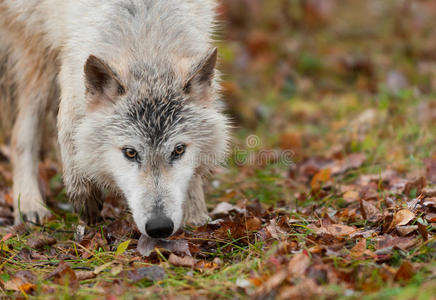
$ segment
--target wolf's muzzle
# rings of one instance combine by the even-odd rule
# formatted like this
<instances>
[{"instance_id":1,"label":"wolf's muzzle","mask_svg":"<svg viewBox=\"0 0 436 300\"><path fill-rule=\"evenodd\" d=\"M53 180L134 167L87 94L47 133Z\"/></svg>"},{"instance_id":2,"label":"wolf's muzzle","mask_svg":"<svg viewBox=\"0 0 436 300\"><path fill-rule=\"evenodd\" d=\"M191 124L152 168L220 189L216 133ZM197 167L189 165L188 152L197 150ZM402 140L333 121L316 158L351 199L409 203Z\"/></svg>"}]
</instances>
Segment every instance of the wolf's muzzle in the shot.
<instances>
[{"instance_id":1,"label":"wolf's muzzle","mask_svg":"<svg viewBox=\"0 0 436 300\"><path fill-rule=\"evenodd\" d=\"M159 216L155 216L148 221L145 226L146 232L150 237L155 238L166 238L170 236L173 232L174 226L174 224L171 219L163 215L157 215Z\"/></svg>"}]
</instances>

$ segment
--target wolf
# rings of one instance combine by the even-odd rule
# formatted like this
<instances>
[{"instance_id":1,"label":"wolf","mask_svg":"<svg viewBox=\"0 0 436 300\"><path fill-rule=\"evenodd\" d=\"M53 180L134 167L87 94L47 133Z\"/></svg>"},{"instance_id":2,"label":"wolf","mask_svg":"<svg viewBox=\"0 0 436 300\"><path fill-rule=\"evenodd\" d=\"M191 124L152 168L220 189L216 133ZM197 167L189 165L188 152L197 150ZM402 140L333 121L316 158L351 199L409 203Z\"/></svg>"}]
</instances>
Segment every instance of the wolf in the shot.
<instances>
[{"instance_id":1,"label":"wolf","mask_svg":"<svg viewBox=\"0 0 436 300\"><path fill-rule=\"evenodd\" d=\"M13 169L13 190L15 221L39 222L49 214L38 181L38 166L45 117L52 111L57 111L57 136L63 168L63 178L67 193L75 209L86 222L95 224L99 219L105 193L110 192L124 196L140 233L153 238L166 238L186 223L203 224L208 218L203 189L203 178L225 160L229 142L229 122L219 96L219 74L216 70L217 50L212 46L215 29L215 1L208 0L0 0L0 98L2 126L10 129L11 158Z\"/></svg>"}]
</instances>

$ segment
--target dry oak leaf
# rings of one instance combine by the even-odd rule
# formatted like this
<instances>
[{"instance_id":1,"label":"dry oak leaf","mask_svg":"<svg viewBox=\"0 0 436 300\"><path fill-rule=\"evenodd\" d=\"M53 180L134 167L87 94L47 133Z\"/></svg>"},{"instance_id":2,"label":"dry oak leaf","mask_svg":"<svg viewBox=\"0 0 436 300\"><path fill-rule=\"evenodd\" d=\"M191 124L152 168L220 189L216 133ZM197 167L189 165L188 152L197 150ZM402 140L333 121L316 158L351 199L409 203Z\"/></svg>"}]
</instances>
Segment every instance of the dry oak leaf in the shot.
<instances>
[{"instance_id":1,"label":"dry oak leaf","mask_svg":"<svg viewBox=\"0 0 436 300\"><path fill-rule=\"evenodd\" d=\"M403 209L395 213L392 223L392 227L396 226L400 226L408 224L409 222L415 218L415 214L409 210L407 209Z\"/></svg>"},{"instance_id":2,"label":"dry oak leaf","mask_svg":"<svg viewBox=\"0 0 436 300\"><path fill-rule=\"evenodd\" d=\"M358 231L358 229L350 226L339 224L328 224L330 225L323 226L319 228L313 228L317 234L328 234L332 235L336 237L342 237L350 235Z\"/></svg>"}]
</instances>

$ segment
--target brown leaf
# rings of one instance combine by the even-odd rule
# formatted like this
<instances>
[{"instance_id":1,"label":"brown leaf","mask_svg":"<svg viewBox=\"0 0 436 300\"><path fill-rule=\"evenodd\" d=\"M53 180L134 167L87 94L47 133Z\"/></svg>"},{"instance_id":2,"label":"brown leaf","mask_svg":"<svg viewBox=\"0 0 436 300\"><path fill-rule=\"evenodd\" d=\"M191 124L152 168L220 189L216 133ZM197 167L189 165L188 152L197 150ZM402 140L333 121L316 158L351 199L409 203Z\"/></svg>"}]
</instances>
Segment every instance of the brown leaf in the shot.
<instances>
[{"instance_id":1,"label":"brown leaf","mask_svg":"<svg viewBox=\"0 0 436 300\"><path fill-rule=\"evenodd\" d=\"M280 286L288 276L288 272L286 270L282 270L278 272L277 272L273 275L257 289L255 293L253 298L258 299L263 299L263 296L268 294L273 290Z\"/></svg>"},{"instance_id":2,"label":"brown leaf","mask_svg":"<svg viewBox=\"0 0 436 300\"><path fill-rule=\"evenodd\" d=\"M7 290L11 290L18 291L22 292L26 294L33 294L36 290L36 285L32 283L24 282L19 278L15 277L8 281L4 284L4 288Z\"/></svg>"},{"instance_id":3,"label":"brown leaf","mask_svg":"<svg viewBox=\"0 0 436 300\"><path fill-rule=\"evenodd\" d=\"M68 284L71 288L75 289L79 287L79 283L77 279L76 275L74 271L65 261L61 261L56 269L49 274L46 278L47 279L52 279L54 283L61 285L64 285L68 283Z\"/></svg>"},{"instance_id":4,"label":"brown leaf","mask_svg":"<svg viewBox=\"0 0 436 300\"><path fill-rule=\"evenodd\" d=\"M436 184L436 155L435 155L431 158L425 159L424 161L426 168L426 175L428 179L429 179L431 183Z\"/></svg>"},{"instance_id":5,"label":"brown leaf","mask_svg":"<svg viewBox=\"0 0 436 300\"><path fill-rule=\"evenodd\" d=\"M32 248L37 249L41 248L45 246L49 246L55 244L56 244L57 241L54 238L43 233L38 233L35 233L30 236L27 241L27 245Z\"/></svg>"},{"instance_id":6,"label":"brown leaf","mask_svg":"<svg viewBox=\"0 0 436 300\"><path fill-rule=\"evenodd\" d=\"M401 265L397 272L396 271L395 278L394 276L395 281L407 281L411 279L413 277L414 273L414 269L413 265L409 262L408 261L404 261Z\"/></svg>"},{"instance_id":7,"label":"brown leaf","mask_svg":"<svg viewBox=\"0 0 436 300\"><path fill-rule=\"evenodd\" d=\"M410 226L396 226L396 231L402 236L406 236L419 228L418 227L417 225L412 225Z\"/></svg>"},{"instance_id":8,"label":"brown leaf","mask_svg":"<svg viewBox=\"0 0 436 300\"><path fill-rule=\"evenodd\" d=\"M403 209L395 213L392 223L391 227L399 226L408 224L409 222L415 218L415 214L409 210L407 209Z\"/></svg>"},{"instance_id":9,"label":"brown leaf","mask_svg":"<svg viewBox=\"0 0 436 300\"><path fill-rule=\"evenodd\" d=\"M78 282L82 281L92 279L96 277L96 273L95 275L94 271L76 271L76 278Z\"/></svg>"},{"instance_id":10,"label":"brown leaf","mask_svg":"<svg viewBox=\"0 0 436 300\"><path fill-rule=\"evenodd\" d=\"M279 140L280 146L281 149L298 151L302 146L302 144L301 133L297 132L286 132L281 135Z\"/></svg>"},{"instance_id":11,"label":"brown leaf","mask_svg":"<svg viewBox=\"0 0 436 300\"><path fill-rule=\"evenodd\" d=\"M349 190L344 193L343 197L346 202L351 203L356 201L359 200L359 192L353 190Z\"/></svg>"},{"instance_id":12,"label":"brown leaf","mask_svg":"<svg viewBox=\"0 0 436 300\"><path fill-rule=\"evenodd\" d=\"M331 176L331 170L329 169L323 169L321 170L315 174L311 181L310 185L313 190L319 190L322 186L322 185L330 180Z\"/></svg>"},{"instance_id":13,"label":"brown leaf","mask_svg":"<svg viewBox=\"0 0 436 300\"><path fill-rule=\"evenodd\" d=\"M416 190L416 196L420 195L427 184L426 181L425 177L420 177L415 179L414 179L406 183L405 188L404 186L403 192L406 196L410 196L412 190Z\"/></svg>"},{"instance_id":14,"label":"brown leaf","mask_svg":"<svg viewBox=\"0 0 436 300\"><path fill-rule=\"evenodd\" d=\"M409 237L393 237L392 235L386 234L385 235L377 237L376 240L377 240L377 244L376 248L377 250L381 250L387 248L393 248L395 247L404 250L404 251L412 247L418 242L414 239Z\"/></svg>"},{"instance_id":15,"label":"brown leaf","mask_svg":"<svg viewBox=\"0 0 436 300\"><path fill-rule=\"evenodd\" d=\"M436 213L430 213L425 216L425 217L428 222L432 223L436 222Z\"/></svg>"},{"instance_id":16,"label":"brown leaf","mask_svg":"<svg viewBox=\"0 0 436 300\"><path fill-rule=\"evenodd\" d=\"M4 286L6 290L11 290L24 292L26 294L33 294L36 289L35 283L36 279L36 275L32 272L29 270L21 270L16 273L14 277L6 282L5 282Z\"/></svg>"},{"instance_id":17,"label":"brown leaf","mask_svg":"<svg viewBox=\"0 0 436 300\"><path fill-rule=\"evenodd\" d=\"M247 219L246 226L248 231L256 231L260 229L261 227L261 222L258 218L254 217Z\"/></svg>"},{"instance_id":18,"label":"brown leaf","mask_svg":"<svg viewBox=\"0 0 436 300\"><path fill-rule=\"evenodd\" d=\"M313 228L317 234L328 234L332 235L336 237L342 237L350 235L359 230L355 228L350 226L339 224L330 224L319 228Z\"/></svg>"},{"instance_id":19,"label":"brown leaf","mask_svg":"<svg viewBox=\"0 0 436 300\"><path fill-rule=\"evenodd\" d=\"M418 230L421 235L422 236L424 241L427 241L428 239L428 232L426 226L422 224L419 222L417 222Z\"/></svg>"},{"instance_id":20,"label":"brown leaf","mask_svg":"<svg viewBox=\"0 0 436 300\"><path fill-rule=\"evenodd\" d=\"M287 233L280 228L280 226L278 226L276 221L277 220L273 219L271 221L270 219L270 224L266 226L266 230L271 236L272 237L277 240L281 240L285 239L288 235Z\"/></svg>"},{"instance_id":21,"label":"brown leaf","mask_svg":"<svg viewBox=\"0 0 436 300\"><path fill-rule=\"evenodd\" d=\"M299 253L292 257L288 264L288 270L292 277L302 277L306 271L310 264L310 257L307 255L303 253Z\"/></svg>"},{"instance_id":22,"label":"brown leaf","mask_svg":"<svg viewBox=\"0 0 436 300\"><path fill-rule=\"evenodd\" d=\"M352 256L355 257L361 257L364 253L366 249L366 239L361 239L360 241L356 243L354 247L350 250Z\"/></svg>"},{"instance_id":23,"label":"brown leaf","mask_svg":"<svg viewBox=\"0 0 436 300\"><path fill-rule=\"evenodd\" d=\"M168 262L174 265L175 266L189 267L193 268L195 266L196 262L196 260L192 257L190 256L180 257L172 253L171 253L169 257Z\"/></svg>"},{"instance_id":24,"label":"brown leaf","mask_svg":"<svg viewBox=\"0 0 436 300\"><path fill-rule=\"evenodd\" d=\"M337 160L332 163L329 167L331 170L331 174L333 175L337 175L345 172L351 169L360 168L366 159L366 158L365 154L361 153L353 153L341 160Z\"/></svg>"},{"instance_id":25,"label":"brown leaf","mask_svg":"<svg viewBox=\"0 0 436 300\"><path fill-rule=\"evenodd\" d=\"M360 203L360 207L362 215L363 218L371 222L377 222L382 218L382 214L380 212L371 202L363 200L361 200Z\"/></svg>"},{"instance_id":26,"label":"brown leaf","mask_svg":"<svg viewBox=\"0 0 436 300\"><path fill-rule=\"evenodd\" d=\"M294 286L284 288L280 293L279 299L319 299L317 298L324 293L322 287L318 286L313 279L308 278Z\"/></svg>"}]
</instances>

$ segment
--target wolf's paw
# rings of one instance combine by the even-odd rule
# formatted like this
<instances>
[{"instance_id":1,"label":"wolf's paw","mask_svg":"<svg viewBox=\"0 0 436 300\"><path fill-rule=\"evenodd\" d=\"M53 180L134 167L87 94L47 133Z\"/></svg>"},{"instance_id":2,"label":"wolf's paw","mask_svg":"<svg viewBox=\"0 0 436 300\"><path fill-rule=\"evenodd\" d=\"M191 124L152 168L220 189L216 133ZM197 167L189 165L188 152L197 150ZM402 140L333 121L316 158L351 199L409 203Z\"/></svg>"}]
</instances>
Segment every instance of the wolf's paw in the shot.
<instances>
[{"instance_id":1,"label":"wolf's paw","mask_svg":"<svg viewBox=\"0 0 436 300\"><path fill-rule=\"evenodd\" d=\"M89 225L94 225L101 221L102 220L101 213L102 206L101 203L95 201L91 201L82 203L84 202L77 203L79 202L73 202L73 205L75 212L79 214L81 220L85 222Z\"/></svg>"},{"instance_id":2,"label":"wolf's paw","mask_svg":"<svg viewBox=\"0 0 436 300\"><path fill-rule=\"evenodd\" d=\"M43 220L51 215L50 211L41 203L36 201L34 202L30 202L25 205L21 204L19 209L14 210L15 224L19 224L25 222L32 224L42 224Z\"/></svg>"},{"instance_id":3,"label":"wolf's paw","mask_svg":"<svg viewBox=\"0 0 436 300\"><path fill-rule=\"evenodd\" d=\"M195 226L201 226L207 224L211 219L208 214L204 213L196 215L194 215L189 218L186 221L185 219L185 224Z\"/></svg>"}]
</instances>

